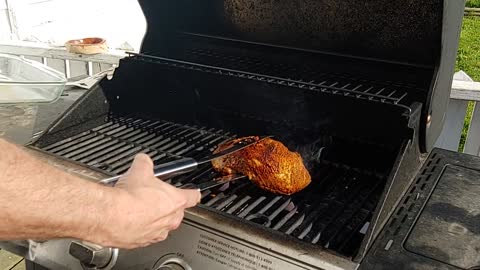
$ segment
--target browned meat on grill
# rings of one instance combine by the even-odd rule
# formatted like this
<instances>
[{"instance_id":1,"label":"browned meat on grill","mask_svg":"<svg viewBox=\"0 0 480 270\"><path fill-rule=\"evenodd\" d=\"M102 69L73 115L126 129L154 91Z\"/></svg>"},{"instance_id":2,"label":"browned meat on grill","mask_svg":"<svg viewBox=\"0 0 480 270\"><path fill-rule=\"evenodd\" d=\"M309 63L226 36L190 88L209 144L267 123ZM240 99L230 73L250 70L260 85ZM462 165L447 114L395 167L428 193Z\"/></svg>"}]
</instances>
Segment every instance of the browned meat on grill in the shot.
<instances>
[{"instance_id":1,"label":"browned meat on grill","mask_svg":"<svg viewBox=\"0 0 480 270\"><path fill-rule=\"evenodd\" d=\"M289 195L297 192L309 185L311 181L311 177L304 165L301 156L296 152L292 152L284 145L280 142L270 138L266 138L253 145L221 158L216 159L212 161L213 168L222 173L227 174L238 173L246 175L250 180L263 189L275 193ZM215 151L215 153L229 148L245 138L238 138L220 145ZM249 139L259 140L258 136L245 137Z\"/></svg>"}]
</instances>

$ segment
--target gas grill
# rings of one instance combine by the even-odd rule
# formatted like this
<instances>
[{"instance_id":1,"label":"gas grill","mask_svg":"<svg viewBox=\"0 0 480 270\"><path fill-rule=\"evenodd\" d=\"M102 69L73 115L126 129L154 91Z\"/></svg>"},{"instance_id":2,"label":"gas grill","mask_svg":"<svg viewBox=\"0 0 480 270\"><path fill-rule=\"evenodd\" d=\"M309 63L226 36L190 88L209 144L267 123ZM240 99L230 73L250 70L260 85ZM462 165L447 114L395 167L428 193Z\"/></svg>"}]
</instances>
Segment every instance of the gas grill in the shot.
<instances>
[{"instance_id":1,"label":"gas grill","mask_svg":"<svg viewBox=\"0 0 480 270\"><path fill-rule=\"evenodd\" d=\"M319 138L311 148L321 152L312 152L317 158L310 167L314 181L310 188L291 197L274 195L258 188L250 182L242 181L223 188L205 191L202 195L202 205L209 209L226 213L294 237L306 242L336 250L349 256L353 255L359 247L362 239L384 186L386 177L384 172L338 163L333 154L331 159L323 161L321 156L330 156L329 151L338 152L332 147L334 139L326 136ZM58 156L116 175L124 173L128 168L135 154L144 153L150 156L155 163L165 162L184 157L200 158L208 154L216 144L232 136L227 131L177 124L171 122L146 120L135 118L112 117L108 122L95 128L44 147L43 150ZM210 164L200 168L193 173L167 180L172 185L181 186L187 183L199 184L217 176ZM339 142L341 146L346 142Z\"/></svg>"},{"instance_id":2,"label":"gas grill","mask_svg":"<svg viewBox=\"0 0 480 270\"><path fill-rule=\"evenodd\" d=\"M180 228L165 241L148 247L130 251L99 247L71 240L54 240L35 244L35 252L29 251L30 260L54 269L267 269L354 269L360 267L388 267L388 251L407 252L387 237L392 221L406 223L417 213L416 204L428 197L434 187L422 182L427 172L420 169L440 133L448 101L463 9L463 2L443 0L361 3L357 1L255 1L245 0L199 1L185 0L165 1L139 0L149 25L140 53L133 53L121 60L112 79L105 78L81 98L40 137L29 147L63 162L111 176L122 174L127 170L136 154L145 153L153 159L155 165L185 157L201 158L207 156L222 141L240 136L269 134L301 154L312 177L312 183L304 190L291 196L279 196L260 189L248 181L238 181L205 191L199 206L189 210ZM218 176L210 165L203 165L192 173L164 180L175 186L209 181ZM416 266L429 265L430 260L418 255ZM426 168L436 160L431 156ZM410 214L404 218L398 209ZM441 170L439 165L431 173Z\"/></svg>"}]
</instances>

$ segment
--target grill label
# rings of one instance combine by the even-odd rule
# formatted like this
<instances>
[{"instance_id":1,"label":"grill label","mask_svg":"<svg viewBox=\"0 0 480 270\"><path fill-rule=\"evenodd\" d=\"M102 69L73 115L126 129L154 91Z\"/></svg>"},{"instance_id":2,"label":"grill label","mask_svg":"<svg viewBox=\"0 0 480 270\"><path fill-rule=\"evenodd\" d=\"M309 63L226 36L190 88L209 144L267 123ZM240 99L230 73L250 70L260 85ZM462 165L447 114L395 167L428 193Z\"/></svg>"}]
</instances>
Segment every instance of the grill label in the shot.
<instances>
[{"instance_id":1,"label":"grill label","mask_svg":"<svg viewBox=\"0 0 480 270\"><path fill-rule=\"evenodd\" d=\"M212 238L211 236L204 234L200 234L200 238L197 244L197 250L196 254L203 257L234 270L255 270L259 269L270 270L275 270L270 259L267 258L260 253L252 250L246 249L233 243L228 243L219 239Z\"/></svg>"}]
</instances>

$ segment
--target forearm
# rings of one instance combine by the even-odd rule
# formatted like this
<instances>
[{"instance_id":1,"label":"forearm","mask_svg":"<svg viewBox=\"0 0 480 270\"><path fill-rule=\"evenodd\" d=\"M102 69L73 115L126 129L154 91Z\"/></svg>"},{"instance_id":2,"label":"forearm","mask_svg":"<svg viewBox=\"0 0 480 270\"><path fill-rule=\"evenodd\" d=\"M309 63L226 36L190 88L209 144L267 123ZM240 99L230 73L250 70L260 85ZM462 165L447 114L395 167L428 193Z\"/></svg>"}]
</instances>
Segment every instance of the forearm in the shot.
<instances>
[{"instance_id":1,"label":"forearm","mask_svg":"<svg viewBox=\"0 0 480 270\"><path fill-rule=\"evenodd\" d=\"M20 148L0 139L0 239L10 240L15 239L41 239L71 237L89 240L90 234L101 232L109 218L109 214L114 198L114 188L104 187L68 174L32 157Z\"/></svg>"}]
</instances>

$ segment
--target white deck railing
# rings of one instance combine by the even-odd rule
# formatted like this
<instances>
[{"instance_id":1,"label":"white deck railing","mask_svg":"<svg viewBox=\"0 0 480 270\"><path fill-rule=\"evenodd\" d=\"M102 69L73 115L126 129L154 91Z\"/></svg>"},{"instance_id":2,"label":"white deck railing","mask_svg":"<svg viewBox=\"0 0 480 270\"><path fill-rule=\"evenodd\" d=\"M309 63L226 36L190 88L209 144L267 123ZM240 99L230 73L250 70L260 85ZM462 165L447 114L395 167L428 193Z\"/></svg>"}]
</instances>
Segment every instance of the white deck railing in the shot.
<instances>
[{"instance_id":1,"label":"white deck railing","mask_svg":"<svg viewBox=\"0 0 480 270\"><path fill-rule=\"evenodd\" d=\"M82 55L69 53L62 47L52 47L35 43L23 43L15 42L7 43L3 42L0 45L0 52L5 53L24 56L27 58L41 62L51 67L64 73L67 78L83 75L87 75L91 76L97 73L118 65L119 60L126 55L124 51L111 51L104 54L90 55ZM452 86L451 98L445 121L444 127L436 146L442 148L450 150L457 151L459 147L461 137L465 118L469 102L480 102L480 82L474 82L468 75L463 72L459 72L455 74ZM479 108L474 108L463 152L474 155L480 155L480 105Z\"/></svg>"},{"instance_id":2,"label":"white deck railing","mask_svg":"<svg viewBox=\"0 0 480 270\"><path fill-rule=\"evenodd\" d=\"M476 156L480 155L480 107L475 106L480 100L480 82L474 82L467 74L462 71L455 73L452 88L450 102L445 121L444 127L436 146L442 148L454 151L458 150L462 133L464 126L464 122L470 102L474 106L466 136L463 152L469 154L476 155Z\"/></svg>"},{"instance_id":3,"label":"white deck railing","mask_svg":"<svg viewBox=\"0 0 480 270\"><path fill-rule=\"evenodd\" d=\"M97 73L118 65L119 60L126 55L124 51L112 50L107 53L91 55L85 55L69 53L64 47L53 47L39 43L23 42L14 41L10 42L0 42L0 53L4 53L23 56L28 59L34 60L42 63L64 73L67 78L70 78L83 75L87 75L91 76Z\"/></svg>"}]
</instances>

